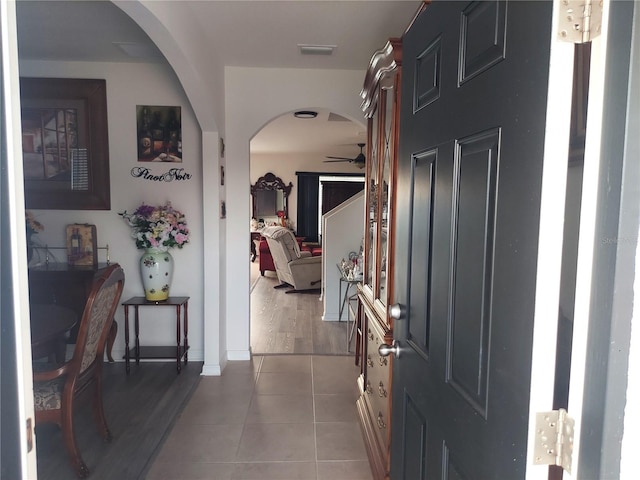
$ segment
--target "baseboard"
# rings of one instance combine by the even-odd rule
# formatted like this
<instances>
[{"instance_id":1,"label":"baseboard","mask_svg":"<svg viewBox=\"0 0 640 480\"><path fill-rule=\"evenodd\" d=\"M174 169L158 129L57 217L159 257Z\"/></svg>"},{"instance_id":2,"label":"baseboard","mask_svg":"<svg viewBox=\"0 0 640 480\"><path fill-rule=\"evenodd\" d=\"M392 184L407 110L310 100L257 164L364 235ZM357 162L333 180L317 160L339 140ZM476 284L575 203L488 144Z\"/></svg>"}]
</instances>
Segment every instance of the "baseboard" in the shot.
<instances>
[{"instance_id":1,"label":"baseboard","mask_svg":"<svg viewBox=\"0 0 640 480\"><path fill-rule=\"evenodd\" d=\"M251 355L250 350L228 350L227 353L227 359L230 361L246 361L251 360Z\"/></svg>"},{"instance_id":2,"label":"baseboard","mask_svg":"<svg viewBox=\"0 0 640 480\"><path fill-rule=\"evenodd\" d=\"M222 372L220 365L203 365L202 371L201 374L203 376L220 376Z\"/></svg>"}]
</instances>

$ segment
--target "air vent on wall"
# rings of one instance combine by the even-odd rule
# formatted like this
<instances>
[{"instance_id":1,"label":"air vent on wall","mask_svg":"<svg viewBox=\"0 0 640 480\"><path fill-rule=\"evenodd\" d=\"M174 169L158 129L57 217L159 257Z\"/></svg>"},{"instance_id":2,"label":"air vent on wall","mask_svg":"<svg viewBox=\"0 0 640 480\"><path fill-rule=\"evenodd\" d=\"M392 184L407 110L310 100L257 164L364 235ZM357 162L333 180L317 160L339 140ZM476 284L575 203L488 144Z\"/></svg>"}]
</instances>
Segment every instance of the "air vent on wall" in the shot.
<instances>
[{"instance_id":1,"label":"air vent on wall","mask_svg":"<svg viewBox=\"0 0 640 480\"><path fill-rule=\"evenodd\" d=\"M298 47L302 55L332 55L334 51L337 46L335 45L318 45L302 44L298 44Z\"/></svg>"}]
</instances>

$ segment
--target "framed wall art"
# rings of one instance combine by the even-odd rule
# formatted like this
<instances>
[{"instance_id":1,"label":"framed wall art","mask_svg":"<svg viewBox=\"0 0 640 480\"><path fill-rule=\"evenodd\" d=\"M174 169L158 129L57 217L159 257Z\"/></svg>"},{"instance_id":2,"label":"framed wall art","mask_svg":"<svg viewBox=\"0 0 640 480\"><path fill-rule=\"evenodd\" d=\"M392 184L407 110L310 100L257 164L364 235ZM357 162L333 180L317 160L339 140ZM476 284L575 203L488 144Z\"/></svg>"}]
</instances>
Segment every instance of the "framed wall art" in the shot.
<instances>
[{"instance_id":1,"label":"framed wall art","mask_svg":"<svg viewBox=\"0 0 640 480\"><path fill-rule=\"evenodd\" d=\"M26 209L110 210L110 187L106 88L105 80L98 79L20 78L21 93L21 117Z\"/></svg>"},{"instance_id":2,"label":"framed wall art","mask_svg":"<svg viewBox=\"0 0 640 480\"><path fill-rule=\"evenodd\" d=\"M138 162L182 162L181 110L180 106L157 106L140 105L136 106L137 128Z\"/></svg>"},{"instance_id":3,"label":"framed wall art","mask_svg":"<svg viewBox=\"0 0 640 480\"><path fill-rule=\"evenodd\" d=\"M88 224L72 224L66 226L66 243L68 264L76 266L89 266L98 264L98 258L97 253L98 249L97 244L96 226Z\"/></svg>"}]
</instances>

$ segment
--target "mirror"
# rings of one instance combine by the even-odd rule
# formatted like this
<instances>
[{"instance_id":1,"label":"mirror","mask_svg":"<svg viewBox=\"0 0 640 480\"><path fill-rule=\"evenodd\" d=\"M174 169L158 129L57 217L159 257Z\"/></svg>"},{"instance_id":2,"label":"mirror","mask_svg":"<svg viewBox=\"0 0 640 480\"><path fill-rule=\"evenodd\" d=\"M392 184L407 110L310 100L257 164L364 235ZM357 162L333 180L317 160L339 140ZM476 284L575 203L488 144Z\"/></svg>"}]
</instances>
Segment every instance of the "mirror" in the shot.
<instances>
[{"instance_id":1,"label":"mirror","mask_svg":"<svg viewBox=\"0 0 640 480\"><path fill-rule=\"evenodd\" d=\"M283 211L286 219L288 216L288 197L293 186L291 182L287 185L279 178L270 172L259 178L255 184L251 186L252 204L252 214L253 218L275 217L278 211Z\"/></svg>"}]
</instances>

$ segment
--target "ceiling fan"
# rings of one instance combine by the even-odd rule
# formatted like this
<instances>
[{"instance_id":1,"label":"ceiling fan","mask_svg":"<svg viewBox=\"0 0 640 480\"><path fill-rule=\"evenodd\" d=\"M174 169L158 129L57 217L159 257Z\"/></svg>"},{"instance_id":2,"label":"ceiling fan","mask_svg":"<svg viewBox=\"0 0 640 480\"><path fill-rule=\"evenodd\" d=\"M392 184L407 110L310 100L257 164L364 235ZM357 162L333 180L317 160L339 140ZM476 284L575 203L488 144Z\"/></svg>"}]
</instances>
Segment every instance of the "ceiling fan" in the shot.
<instances>
[{"instance_id":1,"label":"ceiling fan","mask_svg":"<svg viewBox=\"0 0 640 480\"><path fill-rule=\"evenodd\" d=\"M357 144L360 148L360 153L354 158L340 157L328 156L325 158L332 159L323 161L327 163L334 162L348 162L353 163L360 168L364 168L366 159L363 153L363 149L365 145L364 143L359 143Z\"/></svg>"}]
</instances>

